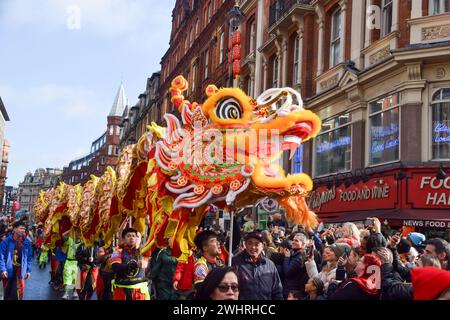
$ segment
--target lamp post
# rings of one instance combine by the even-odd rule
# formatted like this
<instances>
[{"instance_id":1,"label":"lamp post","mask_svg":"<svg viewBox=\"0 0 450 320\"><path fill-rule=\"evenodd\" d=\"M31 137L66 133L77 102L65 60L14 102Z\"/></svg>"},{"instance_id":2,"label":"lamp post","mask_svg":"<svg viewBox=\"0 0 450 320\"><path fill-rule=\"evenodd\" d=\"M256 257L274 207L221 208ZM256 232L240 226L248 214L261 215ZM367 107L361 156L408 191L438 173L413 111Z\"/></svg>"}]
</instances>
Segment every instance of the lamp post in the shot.
<instances>
[{"instance_id":1,"label":"lamp post","mask_svg":"<svg viewBox=\"0 0 450 320\"><path fill-rule=\"evenodd\" d=\"M244 15L242 12L238 3L238 1L236 1L234 7L228 12L227 17L229 25L229 42L232 37L233 33L237 30L244 19ZM229 82L228 86L233 88L233 61L234 60L230 59L229 74ZM233 46L231 46L229 54L233 52Z\"/></svg>"}]
</instances>

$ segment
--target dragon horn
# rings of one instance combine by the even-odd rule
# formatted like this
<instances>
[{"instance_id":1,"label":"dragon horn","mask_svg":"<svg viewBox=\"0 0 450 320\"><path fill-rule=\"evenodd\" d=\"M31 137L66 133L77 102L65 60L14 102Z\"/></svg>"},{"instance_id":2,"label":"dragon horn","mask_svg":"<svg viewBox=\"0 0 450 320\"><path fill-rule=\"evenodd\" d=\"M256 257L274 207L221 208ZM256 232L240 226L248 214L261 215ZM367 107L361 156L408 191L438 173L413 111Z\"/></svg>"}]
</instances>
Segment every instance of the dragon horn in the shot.
<instances>
[{"instance_id":1,"label":"dragon horn","mask_svg":"<svg viewBox=\"0 0 450 320\"><path fill-rule=\"evenodd\" d=\"M169 91L171 95L171 101L178 109L181 112L182 107L185 102L185 98L182 94L182 92L186 91L188 88L188 83L186 79L183 76L179 75L171 82L171 86L169 89Z\"/></svg>"}]
</instances>

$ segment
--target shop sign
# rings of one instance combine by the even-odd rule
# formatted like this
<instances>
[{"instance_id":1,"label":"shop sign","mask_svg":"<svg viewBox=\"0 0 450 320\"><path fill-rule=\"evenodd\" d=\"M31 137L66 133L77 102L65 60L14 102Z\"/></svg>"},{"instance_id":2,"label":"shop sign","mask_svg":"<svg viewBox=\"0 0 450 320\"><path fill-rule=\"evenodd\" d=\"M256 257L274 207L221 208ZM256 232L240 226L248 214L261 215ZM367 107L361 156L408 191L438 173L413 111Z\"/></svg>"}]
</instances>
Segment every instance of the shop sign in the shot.
<instances>
[{"instance_id":1,"label":"shop sign","mask_svg":"<svg viewBox=\"0 0 450 320\"><path fill-rule=\"evenodd\" d=\"M408 182L408 201L412 206L413 208L440 209L450 209L450 176L444 179L439 179L435 177L435 173L431 174L423 174L413 174L411 179Z\"/></svg>"},{"instance_id":2,"label":"shop sign","mask_svg":"<svg viewBox=\"0 0 450 320\"><path fill-rule=\"evenodd\" d=\"M334 185L331 189L324 187L319 188L311 193L307 201L310 209L316 212L326 213L327 212L336 212L351 211L381 209L393 209L397 200L397 183L393 176L388 176L371 180L366 183L361 182L348 188L344 186L335 187Z\"/></svg>"},{"instance_id":3,"label":"shop sign","mask_svg":"<svg viewBox=\"0 0 450 320\"><path fill-rule=\"evenodd\" d=\"M418 227L437 228L450 228L450 221L441 221L421 220L404 220L403 223L404 226L414 227Z\"/></svg>"}]
</instances>

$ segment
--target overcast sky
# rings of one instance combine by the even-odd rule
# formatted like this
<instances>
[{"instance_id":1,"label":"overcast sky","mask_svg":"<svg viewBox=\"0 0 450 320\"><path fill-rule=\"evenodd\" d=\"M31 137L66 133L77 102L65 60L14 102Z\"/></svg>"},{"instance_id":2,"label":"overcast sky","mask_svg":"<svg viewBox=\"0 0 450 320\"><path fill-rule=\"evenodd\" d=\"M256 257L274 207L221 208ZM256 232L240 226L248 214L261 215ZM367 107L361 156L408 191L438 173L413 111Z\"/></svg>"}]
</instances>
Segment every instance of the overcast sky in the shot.
<instances>
[{"instance_id":1,"label":"overcast sky","mask_svg":"<svg viewBox=\"0 0 450 320\"><path fill-rule=\"evenodd\" d=\"M91 142L100 136L106 129L106 119L122 79L130 104L136 103L138 95L145 90L146 80L154 71L159 71L161 58L168 48L171 26L171 13L176 0L0 0L0 94L11 120L6 125L5 136L11 143L6 185L17 186L28 171L34 172L38 168L56 167L61 168L72 160L89 153Z\"/></svg>"}]
</instances>

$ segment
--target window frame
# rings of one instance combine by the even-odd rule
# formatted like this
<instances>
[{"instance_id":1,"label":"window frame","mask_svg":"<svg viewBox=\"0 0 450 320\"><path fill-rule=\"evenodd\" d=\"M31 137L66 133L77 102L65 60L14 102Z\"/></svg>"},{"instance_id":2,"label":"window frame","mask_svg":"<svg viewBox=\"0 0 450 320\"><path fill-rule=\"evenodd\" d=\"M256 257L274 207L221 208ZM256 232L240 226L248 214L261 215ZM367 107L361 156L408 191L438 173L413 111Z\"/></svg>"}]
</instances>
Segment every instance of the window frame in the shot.
<instances>
[{"instance_id":1,"label":"window frame","mask_svg":"<svg viewBox=\"0 0 450 320\"><path fill-rule=\"evenodd\" d=\"M385 94L368 102L367 108L368 108L366 120L367 125L366 126L366 153L365 151L366 157L366 167L375 167L388 164L400 162L401 160L401 153L402 149L401 136L402 131L401 126L402 115L401 108L402 104L401 99L401 93L397 91L394 91L387 94ZM399 112L398 121L399 132L398 133L399 144L398 159L379 163L375 164L370 164L371 144L371 139L370 128L371 130L370 118L379 114L387 112L392 110L398 108ZM380 100L384 99L397 94L398 96L398 104L382 110L376 112L370 113L370 105Z\"/></svg>"},{"instance_id":2,"label":"window frame","mask_svg":"<svg viewBox=\"0 0 450 320\"><path fill-rule=\"evenodd\" d=\"M330 62L330 68L332 68L336 66L340 63L342 62L343 53L342 44L342 35L343 30L342 25L342 11L340 7L339 7L332 13L331 18L331 24L330 45L330 59L329 64ZM339 13L339 24L340 28L339 33L339 37L334 39L333 40L333 36L335 31L335 24L334 22L338 13ZM337 47L339 49L339 54L338 61L334 61L334 55L335 57L334 51ZM337 41L339 41L339 46L335 46Z\"/></svg>"},{"instance_id":3,"label":"window frame","mask_svg":"<svg viewBox=\"0 0 450 320\"><path fill-rule=\"evenodd\" d=\"M437 15L446 13L450 12L450 0L429 0L429 16ZM436 8L436 3L440 4L439 5L438 10L435 14L434 12ZM447 4L447 10L445 7Z\"/></svg>"},{"instance_id":4,"label":"window frame","mask_svg":"<svg viewBox=\"0 0 450 320\"><path fill-rule=\"evenodd\" d=\"M394 5L394 1L392 0L382 0L382 19L381 23L382 23L381 29L380 38L382 38L386 36L392 32L393 23ZM389 7L390 7L390 25L388 30L386 21L388 17L386 13Z\"/></svg>"},{"instance_id":5,"label":"window frame","mask_svg":"<svg viewBox=\"0 0 450 320\"><path fill-rule=\"evenodd\" d=\"M293 63L293 85L296 85L301 83L299 68L300 63L300 36L298 35L297 34L294 40Z\"/></svg>"},{"instance_id":6,"label":"window frame","mask_svg":"<svg viewBox=\"0 0 450 320\"><path fill-rule=\"evenodd\" d=\"M225 32L222 30L219 37L219 64L221 64L224 62L225 54Z\"/></svg>"},{"instance_id":7,"label":"window frame","mask_svg":"<svg viewBox=\"0 0 450 320\"><path fill-rule=\"evenodd\" d=\"M209 73L209 49L206 49L204 52L204 80L208 79Z\"/></svg>"},{"instance_id":8,"label":"window frame","mask_svg":"<svg viewBox=\"0 0 450 320\"><path fill-rule=\"evenodd\" d=\"M433 109L434 105L445 103L450 103L450 99L447 99L433 100L433 97L437 92L445 90L445 89L450 90L450 84L446 85L444 85L440 87L434 88L431 92L429 107L429 128L428 133L430 133L430 137L428 138L429 146L429 160L432 161L442 162L443 161L450 161L450 158L434 158L433 155L433 133L434 129L433 120Z\"/></svg>"},{"instance_id":9,"label":"window frame","mask_svg":"<svg viewBox=\"0 0 450 320\"><path fill-rule=\"evenodd\" d=\"M348 114L351 120L342 125L336 127L319 133L313 141L312 150L313 150L312 173L313 177L316 178L326 177L332 175L340 173L347 173L352 171L353 150L352 146L353 142L353 125L355 122L350 112L346 112L334 115L326 119L322 120L322 123L325 123L329 121L342 116ZM317 164L317 155L316 151L318 139L316 139L322 135L328 134L334 131L339 130L350 125L350 161L349 159L350 164L350 168L347 170L332 172L324 174L318 175L316 174Z\"/></svg>"},{"instance_id":10,"label":"window frame","mask_svg":"<svg viewBox=\"0 0 450 320\"><path fill-rule=\"evenodd\" d=\"M273 60L272 63L272 86L273 88L277 88L279 84L278 81L279 83L279 60L280 60L278 55L275 55Z\"/></svg>"}]
</instances>

